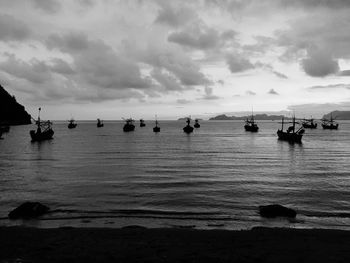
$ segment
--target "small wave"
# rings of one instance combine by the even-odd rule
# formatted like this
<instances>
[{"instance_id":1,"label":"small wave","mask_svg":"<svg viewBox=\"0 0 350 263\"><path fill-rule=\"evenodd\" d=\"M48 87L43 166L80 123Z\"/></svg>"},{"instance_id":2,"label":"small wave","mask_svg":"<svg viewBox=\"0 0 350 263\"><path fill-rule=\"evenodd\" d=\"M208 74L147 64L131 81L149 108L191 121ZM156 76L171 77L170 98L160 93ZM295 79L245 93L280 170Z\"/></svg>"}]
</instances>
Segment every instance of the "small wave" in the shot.
<instances>
[{"instance_id":1,"label":"small wave","mask_svg":"<svg viewBox=\"0 0 350 263\"><path fill-rule=\"evenodd\" d=\"M350 213L346 212L319 212L315 211L311 212L304 212L300 211L300 214L305 215L303 216L310 217L329 218L350 218Z\"/></svg>"}]
</instances>

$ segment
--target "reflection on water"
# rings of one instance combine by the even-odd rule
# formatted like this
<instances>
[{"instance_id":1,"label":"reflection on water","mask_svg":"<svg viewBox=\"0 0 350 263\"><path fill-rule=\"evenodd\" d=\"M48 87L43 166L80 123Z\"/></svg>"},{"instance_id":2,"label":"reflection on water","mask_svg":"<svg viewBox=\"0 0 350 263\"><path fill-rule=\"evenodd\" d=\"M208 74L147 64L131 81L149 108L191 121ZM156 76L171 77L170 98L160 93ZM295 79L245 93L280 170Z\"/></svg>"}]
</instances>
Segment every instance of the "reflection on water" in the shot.
<instances>
[{"instance_id":1,"label":"reflection on water","mask_svg":"<svg viewBox=\"0 0 350 263\"><path fill-rule=\"evenodd\" d=\"M241 122L201 122L201 128L188 135L181 131L185 123L175 121L171 122L161 121L161 133L154 133L151 125L126 133L122 132L123 122L106 122L103 128L97 129L95 122L80 123L76 129L68 130L66 123L54 124L55 135L53 140L39 143L30 143L29 126L14 127L0 143L0 217L6 217L9 210L25 200L41 201L57 211L45 218L51 224L90 225L111 224L116 227L126 224L135 223L150 226L166 226L180 224L190 224L206 228L214 224L233 229L251 227L257 225L348 228L350 221L350 202L348 197L350 193L350 122L343 122L339 131L306 130L302 144L292 144L277 140L276 132L279 124L272 122L259 122L260 129L258 133L245 132ZM295 208L300 212L297 223L284 220L266 221L257 216L257 206L270 203L278 203Z\"/></svg>"}]
</instances>

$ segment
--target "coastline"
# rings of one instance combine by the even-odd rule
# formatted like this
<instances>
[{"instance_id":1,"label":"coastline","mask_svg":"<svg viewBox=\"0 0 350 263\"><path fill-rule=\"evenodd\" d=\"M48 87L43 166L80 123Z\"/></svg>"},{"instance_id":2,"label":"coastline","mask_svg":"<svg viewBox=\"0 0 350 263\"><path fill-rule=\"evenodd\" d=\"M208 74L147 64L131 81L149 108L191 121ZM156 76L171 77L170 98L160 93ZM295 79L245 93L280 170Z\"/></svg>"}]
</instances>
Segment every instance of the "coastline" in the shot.
<instances>
[{"instance_id":1,"label":"coastline","mask_svg":"<svg viewBox=\"0 0 350 263\"><path fill-rule=\"evenodd\" d=\"M350 262L350 251L348 247L350 243L350 231L338 230L314 229L267 228L258 227L248 230L235 231L225 230L204 230L169 228L145 228L137 226L131 226L118 229L114 228L76 228L68 227L47 229L20 227L0 227L0 262L136 262L285 262Z\"/></svg>"}]
</instances>

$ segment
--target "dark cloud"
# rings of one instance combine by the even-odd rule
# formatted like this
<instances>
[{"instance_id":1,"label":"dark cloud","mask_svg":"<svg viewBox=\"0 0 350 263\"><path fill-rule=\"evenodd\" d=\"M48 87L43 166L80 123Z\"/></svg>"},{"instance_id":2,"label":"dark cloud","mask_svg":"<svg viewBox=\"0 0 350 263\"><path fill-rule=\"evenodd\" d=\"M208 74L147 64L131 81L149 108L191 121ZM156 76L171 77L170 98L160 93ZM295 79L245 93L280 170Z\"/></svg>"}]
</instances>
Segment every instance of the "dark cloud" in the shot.
<instances>
[{"instance_id":1,"label":"dark cloud","mask_svg":"<svg viewBox=\"0 0 350 263\"><path fill-rule=\"evenodd\" d=\"M173 50L160 50L153 48L143 52L145 54L142 60L146 63L159 70L164 70L168 72L178 80L181 85L188 86L199 86L210 85L213 83L200 71L200 67L192 60L184 54Z\"/></svg>"},{"instance_id":2,"label":"dark cloud","mask_svg":"<svg viewBox=\"0 0 350 263\"><path fill-rule=\"evenodd\" d=\"M219 40L219 35L217 31L213 29L207 28L205 29L193 28L189 30L171 33L168 37L168 41L170 42L177 43L177 44L189 47L199 49L206 49L215 48L218 44Z\"/></svg>"},{"instance_id":3,"label":"dark cloud","mask_svg":"<svg viewBox=\"0 0 350 263\"><path fill-rule=\"evenodd\" d=\"M33 59L28 62L26 62L16 58L16 56L12 54L7 54L7 60L0 63L0 69L5 72L9 74L18 78L25 79L32 83L37 84L43 83L51 79L50 69L48 65L44 62L36 59Z\"/></svg>"},{"instance_id":4,"label":"dark cloud","mask_svg":"<svg viewBox=\"0 0 350 263\"><path fill-rule=\"evenodd\" d=\"M202 99L207 100L215 100L220 99L220 97L213 94L213 88L209 87L205 87L205 94Z\"/></svg>"},{"instance_id":5,"label":"dark cloud","mask_svg":"<svg viewBox=\"0 0 350 263\"><path fill-rule=\"evenodd\" d=\"M226 57L226 61L228 65L231 72L233 73L237 73L245 71L251 69L255 68L255 67L249 60L244 58L239 55L233 55L231 54Z\"/></svg>"},{"instance_id":6,"label":"dark cloud","mask_svg":"<svg viewBox=\"0 0 350 263\"><path fill-rule=\"evenodd\" d=\"M118 90L131 88L143 90L151 87L151 81L141 75L141 72L137 64L117 53L109 46L102 41L89 40L86 35L79 33L71 33L63 36L54 35L50 36L47 42L48 47L52 49L55 48L61 51L69 54L73 57L76 70L82 79L92 85L99 88L118 89Z\"/></svg>"},{"instance_id":7,"label":"dark cloud","mask_svg":"<svg viewBox=\"0 0 350 263\"><path fill-rule=\"evenodd\" d=\"M322 86L323 85L314 86L307 88L310 90L324 90L322 89L326 90L339 89L341 88L342 89L350 89L350 84L330 84L332 85L328 85Z\"/></svg>"},{"instance_id":8,"label":"dark cloud","mask_svg":"<svg viewBox=\"0 0 350 263\"><path fill-rule=\"evenodd\" d=\"M12 16L5 14L0 14L0 41L22 41L28 39L31 35L31 31L29 27L23 22L22 21L17 19Z\"/></svg>"},{"instance_id":9,"label":"dark cloud","mask_svg":"<svg viewBox=\"0 0 350 263\"><path fill-rule=\"evenodd\" d=\"M274 74L278 77L284 79L289 79L287 78L289 77L284 74L277 71L272 71L273 73Z\"/></svg>"},{"instance_id":10,"label":"dark cloud","mask_svg":"<svg viewBox=\"0 0 350 263\"><path fill-rule=\"evenodd\" d=\"M55 58L51 60L52 65L51 68L52 71L63 75L69 75L77 73L75 72L70 64L63 60L58 58Z\"/></svg>"},{"instance_id":11,"label":"dark cloud","mask_svg":"<svg viewBox=\"0 0 350 263\"><path fill-rule=\"evenodd\" d=\"M254 96L257 94L254 92L249 90L245 92L247 93L246 94L250 96Z\"/></svg>"},{"instance_id":12,"label":"dark cloud","mask_svg":"<svg viewBox=\"0 0 350 263\"><path fill-rule=\"evenodd\" d=\"M160 9L156 18L155 23L164 24L173 27L178 27L185 24L190 21L196 18L196 15L191 9L183 7L181 8L175 8L172 6L166 1L159 2L160 4Z\"/></svg>"},{"instance_id":13,"label":"dark cloud","mask_svg":"<svg viewBox=\"0 0 350 263\"><path fill-rule=\"evenodd\" d=\"M308 52L308 56L307 58L302 60L301 64L305 72L309 75L313 77L323 77L328 75L338 73L339 69L338 61L333 59L331 55L327 54L326 52L309 50Z\"/></svg>"},{"instance_id":14,"label":"dark cloud","mask_svg":"<svg viewBox=\"0 0 350 263\"><path fill-rule=\"evenodd\" d=\"M179 104L189 104L193 102L191 100L183 99L178 99L177 102Z\"/></svg>"},{"instance_id":15,"label":"dark cloud","mask_svg":"<svg viewBox=\"0 0 350 263\"><path fill-rule=\"evenodd\" d=\"M339 72L338 75L341 76L350 76L350 70L343 70Z\"/></svg>"},{"instance_id":16,"label":"dark cloud","mask_svg":"<svg viewBox=\"0 0 350 263\"><path fill-rule=\"evenodd\" d=\"M183 85L182 87L181 85L177 79L168 72L164 72L158 68L156 68L152 70L151 75L165 90L170 91L180 91L184 89Z\"/></svg>"},{"instance_id":17,"label":"dark cloud","mask_svg":"<svg viewBox=\"0 0 350 263\"><path fill-rule=\"evenodd\" d=\"M51 14L56 13L60 11L62 7L61 8L61 3L57 0L31 0L34 6L35 7L43 11Z\"/></svg>"},{"instance_id":18,"label":"dark cloud","mask_svg":"<svg viewBox=\"0 0 350 263\"><path fill-rule=\"evenodd\" d=\"M270 89L268 93L269 94L275 95L279 95L279 93L277 93L274 89Z\"/></svg>"}]
</instances>

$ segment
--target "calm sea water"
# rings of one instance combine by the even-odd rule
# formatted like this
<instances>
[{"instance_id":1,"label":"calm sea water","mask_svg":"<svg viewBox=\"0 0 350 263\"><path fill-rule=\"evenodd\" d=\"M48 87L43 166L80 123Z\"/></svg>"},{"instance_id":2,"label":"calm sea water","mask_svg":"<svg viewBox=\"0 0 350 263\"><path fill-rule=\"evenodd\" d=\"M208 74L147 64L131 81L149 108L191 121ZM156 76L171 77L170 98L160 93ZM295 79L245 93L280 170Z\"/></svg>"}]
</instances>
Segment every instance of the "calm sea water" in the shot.
<instances>
[{"instance_id":1,"label":"calm sea water","mask_svg":"<svg viewBox=\"0 0 350 263\"><path fill-rule=\"evenodd\" d=\"M71 226L96 226L119 227L136 224L151 227L180 227L246 229L255 226L276 226L350 229L350 122L340 122L340 129L336 131L318 129L306 131L301 145L278 141L275 133L279 126L278 122L259 122L260 131L254 134L243 131L243 122L221 121L201 121L202 127L189 136L182 132L184 121L160 121L161 131L158 135L152 132L153 122L146 122L147 126L143 128L137 126L134 132L122 133L123 122L105 122L105 127L97 129L95 122L79 122L76 129L69 130L66 123L54 123L55 136L53 140L40 143L30 143L29 131L31 126L12 127L10 131L0 143L0 225L24 224L42 227ZM43 202L56 211L39 220L27 221L10 221L6 218L9 211L26 200ZM258 205L277 203L296 209L299 213L296 220L290 221L285 219L267 220L258 216Z\"/></svg>"}]
</instances>

